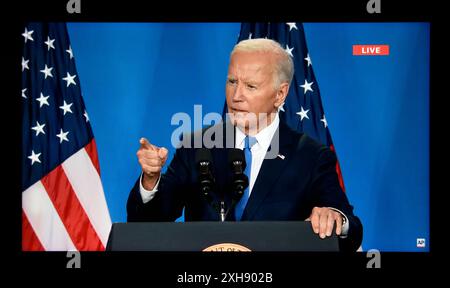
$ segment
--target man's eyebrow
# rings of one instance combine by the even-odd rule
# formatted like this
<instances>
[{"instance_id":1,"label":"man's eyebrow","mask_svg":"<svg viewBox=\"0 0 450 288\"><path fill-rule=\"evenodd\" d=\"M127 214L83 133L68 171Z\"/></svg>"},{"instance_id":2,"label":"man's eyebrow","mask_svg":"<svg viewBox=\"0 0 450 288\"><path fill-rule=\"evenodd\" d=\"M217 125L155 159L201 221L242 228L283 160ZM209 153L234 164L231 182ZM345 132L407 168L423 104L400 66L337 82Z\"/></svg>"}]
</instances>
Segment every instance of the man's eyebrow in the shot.
<instances>
[{"instance_id":1,"label":"man's eyebrow","mask_svg":"<svg viewBox=\"0 0 450 288\"><path fill-rule=\"evenodd\" d=\"M243 81L241 82L248 83L258 83L258 81L251 79L245 78L241 80ZM227 79L232 80L237 80L238 77L236 77L232 75L228 75L227 78Z\"/></svg>"}]
</instances>

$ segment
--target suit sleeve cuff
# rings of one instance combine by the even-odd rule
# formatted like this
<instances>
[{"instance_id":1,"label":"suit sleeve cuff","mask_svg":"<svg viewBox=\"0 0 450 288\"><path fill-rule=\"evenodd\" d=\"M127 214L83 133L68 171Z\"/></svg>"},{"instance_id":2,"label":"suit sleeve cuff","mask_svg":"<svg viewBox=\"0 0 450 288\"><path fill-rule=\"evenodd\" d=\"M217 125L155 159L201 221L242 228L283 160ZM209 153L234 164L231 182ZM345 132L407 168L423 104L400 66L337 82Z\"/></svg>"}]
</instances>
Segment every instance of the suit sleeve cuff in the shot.
<instances>
[{"instance_id":1,"label":"suit sleeve cuff","mask_svg":"<svg viewBox=\"0 0 450 288\"><path fill-rule=\"evenodd\" d=\"M153 190L147 190L143 187L142 182L142 177L143 175L142 172L139 181L140 189L140 193L143 203L145 204L147 203L154 198L155 194L158 190L159 183L161 176L162 175L160 175L156 184Z\"/></svg>"},{"instance_id":2,"label":"suit sleeve cuff","mask_svg":"<svg viewBox=\"0 0 450 288\"><path fill-rule=\"evenodd\" d=\"M338 209L332 207L328 207L331 209L335 211L340 213L343 217L343 222L342 228L341 235L338 236L341 238L347 238L348 234L349 226L349 221L347 217L343 212Z\"/></svg>"}]
</instances>

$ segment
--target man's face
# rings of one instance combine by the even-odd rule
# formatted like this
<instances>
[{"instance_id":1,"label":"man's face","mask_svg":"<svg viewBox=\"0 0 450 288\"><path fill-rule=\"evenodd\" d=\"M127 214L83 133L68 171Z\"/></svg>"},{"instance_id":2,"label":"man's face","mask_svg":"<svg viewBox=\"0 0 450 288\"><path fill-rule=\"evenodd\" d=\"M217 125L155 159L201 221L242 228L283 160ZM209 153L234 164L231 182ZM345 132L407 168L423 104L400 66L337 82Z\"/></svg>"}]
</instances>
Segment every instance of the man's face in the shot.
<instances>
[{"instance_id":1,"label":"man's face","mask_svg":"<svg viewBox=\"0 0 450 288\"><path fill-rule=\"evenodd\" d=\"M234 124L244 129L251 127L255 127L255 120L262 116L275 112L277 107L281 104L277 91L274 86L274 65L275 63L273 54L266 52L242 52L238 51L233 54L230 61L226 86L226 99L229 113Z\"/></svg>"}]
</instances>

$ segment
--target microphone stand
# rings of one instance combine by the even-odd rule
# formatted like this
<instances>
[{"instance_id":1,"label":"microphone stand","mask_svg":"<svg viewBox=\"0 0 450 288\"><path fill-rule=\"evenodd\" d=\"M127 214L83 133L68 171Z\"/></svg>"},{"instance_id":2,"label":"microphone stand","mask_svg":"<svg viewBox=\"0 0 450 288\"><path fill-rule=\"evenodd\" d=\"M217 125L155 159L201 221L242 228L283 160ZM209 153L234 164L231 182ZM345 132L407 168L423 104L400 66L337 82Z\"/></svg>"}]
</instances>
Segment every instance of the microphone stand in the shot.
<instances>
[{"instance_id":1,"label":"microphone stand","mask_svg":"<svg viewBox=\"0 0 450 288\"><path fill-rule=\"evenodd\" d=\"M225 204L223 200L222 200L220 204L220 216L221 222L225 222L226 216L227 215L229 210L225 213Z\"/></svg>"}]
</instances>

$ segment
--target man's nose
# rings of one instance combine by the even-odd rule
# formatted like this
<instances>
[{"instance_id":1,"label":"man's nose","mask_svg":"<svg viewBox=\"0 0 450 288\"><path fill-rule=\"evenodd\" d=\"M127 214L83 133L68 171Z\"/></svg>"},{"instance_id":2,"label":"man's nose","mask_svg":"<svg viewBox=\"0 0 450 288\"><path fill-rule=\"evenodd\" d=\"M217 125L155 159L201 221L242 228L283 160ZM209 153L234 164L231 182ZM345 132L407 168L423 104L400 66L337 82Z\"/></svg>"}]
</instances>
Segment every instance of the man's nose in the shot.
<instances>
[{"instance_id":1,"label":"man's nose","mask_svg":"<svg viewBox=\"0 0 450 288\"><path fill-rule=\"evenodd\" d=\"M233 96L232 98L233 102L239 102L243 101L244 98L245 100L244 90L244 86L239 83L240 84L236 84L234 91Z\"/></svg>"}]
</instances>

